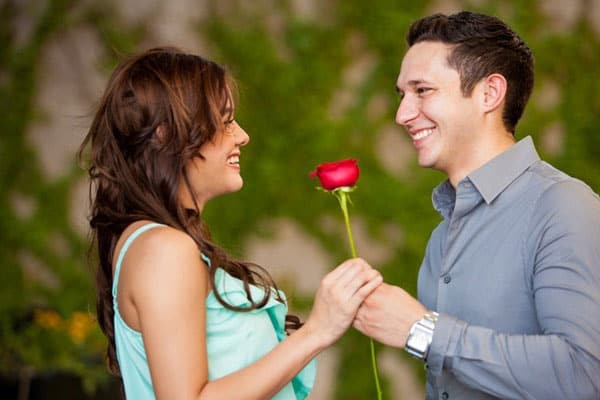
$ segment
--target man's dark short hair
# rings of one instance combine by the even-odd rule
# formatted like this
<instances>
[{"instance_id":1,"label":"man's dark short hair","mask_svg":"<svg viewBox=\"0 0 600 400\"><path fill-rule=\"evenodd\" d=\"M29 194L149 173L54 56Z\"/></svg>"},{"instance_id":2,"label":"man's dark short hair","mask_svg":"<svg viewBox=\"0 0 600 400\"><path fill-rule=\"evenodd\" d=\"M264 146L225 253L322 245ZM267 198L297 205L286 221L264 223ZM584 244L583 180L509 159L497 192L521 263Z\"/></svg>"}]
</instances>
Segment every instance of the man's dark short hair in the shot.
<instances>
[{"instance_id":1,"label":"man's dark short hair","mask_svg":"<svg viewBox=\"0 0 600 400\"><path fill-rule=\"evenodd\" d=\"M409 46L426 41L440 42L453 46L448 59L449 66L457 70L461 80L461 89L464 96L470 96L475 85L490 74L498 73L504 76L507 81L506 101L502 116L505 127L514 134L515 128L523 112L533 88L534 78L534 60L531 51L521 38L507 25L495 17L465 11L451 15L435 14L416 21L411 25L406 39Z\"/></svg>"}]
</instances>

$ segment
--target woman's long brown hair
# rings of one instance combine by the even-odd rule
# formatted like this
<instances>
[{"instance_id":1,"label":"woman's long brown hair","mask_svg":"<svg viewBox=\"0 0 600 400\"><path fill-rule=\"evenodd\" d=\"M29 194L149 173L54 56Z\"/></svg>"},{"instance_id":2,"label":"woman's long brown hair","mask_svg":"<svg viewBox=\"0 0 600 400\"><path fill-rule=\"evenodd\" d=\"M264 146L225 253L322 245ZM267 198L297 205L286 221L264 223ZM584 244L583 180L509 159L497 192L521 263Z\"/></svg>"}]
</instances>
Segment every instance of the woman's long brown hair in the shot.
<instances>
[{"instance_id":1,"label":"woman's long brown hair","mask_svg":"<svg viewBox=\"0 0 600 400\"><path fill-rule=\"evenodd\" d=\"M96 304L99 325L108 339L107 358L109 370L116 375L120 375L115 349L112 294L113 274L113 254L118 240L125 228L135 221L150 220L184 231L193 238L201 252L211 259L210 278L214 288L217 267L242 280L251 306L247 308L240 308L229 304L214 290L217 300L229 309L242 312L264 307L271 295L282 301L277 292L271 293L276 287L270 275L261 266L232 259L210 239L210 234L197 209L184 209L177 198L182 183L194 195L184 166L195 157L202 157L199 152L201 146L212 139L216 132L224 128L224 121L231 118L232 91L234 82L223 67L211 61L181 51L175 48L154 48L127 59L113 72L94 118L90 129L79 150L80 160L89 146L91 152L89 164L92 241L96 245L99 258L96 273ZM250 284L264 288L266 294L263 299L251 299ZM288 327L297 328L299 324L297 317L288 316Z\"/></svg>"}]
</instances>

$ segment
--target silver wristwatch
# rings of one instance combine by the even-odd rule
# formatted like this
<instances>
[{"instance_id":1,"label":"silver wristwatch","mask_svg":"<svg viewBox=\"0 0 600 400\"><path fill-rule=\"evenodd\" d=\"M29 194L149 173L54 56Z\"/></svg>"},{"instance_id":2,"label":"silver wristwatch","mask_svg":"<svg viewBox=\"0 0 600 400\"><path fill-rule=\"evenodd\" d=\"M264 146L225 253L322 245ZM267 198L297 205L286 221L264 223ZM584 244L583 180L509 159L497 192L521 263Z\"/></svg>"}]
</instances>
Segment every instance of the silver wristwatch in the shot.
<instances>
[{"instance_id":1,"label":"silver wristwatch","mask_svg":"<svg viewBox=\"0 0 600 400\"><path fill-rule=\"evenodd\" d=\"M426 313L423 318L415 322L410 329L405 347L405 350L411 355L421 360L426 360L432 340L435 327L439 314L436 312L431 311Z\"/></svg>"}]
</instances>

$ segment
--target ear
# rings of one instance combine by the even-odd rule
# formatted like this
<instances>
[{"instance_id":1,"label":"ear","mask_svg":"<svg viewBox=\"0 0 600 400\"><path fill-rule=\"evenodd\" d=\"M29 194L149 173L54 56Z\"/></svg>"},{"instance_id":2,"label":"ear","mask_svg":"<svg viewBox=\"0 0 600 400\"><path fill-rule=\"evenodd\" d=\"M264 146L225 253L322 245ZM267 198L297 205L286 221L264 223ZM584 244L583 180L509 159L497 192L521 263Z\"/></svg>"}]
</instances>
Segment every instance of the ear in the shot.
<instances>
[{"instance_id":1,"label":"ear","mask_svg":"<svg viewBox=\"0 0 600 400\"><path fill-rule=\"evenodd\" d=\"M482 85L481 90L481 104L483 108L483 111L487 113L492 112L500 108L504 103L507 87L507 83L505 77L499 73L494 73L483 79L480 83Z\"/></svg>"},{"instance_id":2,"label":"ear","mask_svg":"<svg viewBox=\"0 0 600 400\"><path fill-rule=\"evenodd\" d=\"M162 124L158 126L155 131L156 133L156 138L157 138L159 143L162 145L166 142L166 128Z\"/></svg>"}]
</instances>

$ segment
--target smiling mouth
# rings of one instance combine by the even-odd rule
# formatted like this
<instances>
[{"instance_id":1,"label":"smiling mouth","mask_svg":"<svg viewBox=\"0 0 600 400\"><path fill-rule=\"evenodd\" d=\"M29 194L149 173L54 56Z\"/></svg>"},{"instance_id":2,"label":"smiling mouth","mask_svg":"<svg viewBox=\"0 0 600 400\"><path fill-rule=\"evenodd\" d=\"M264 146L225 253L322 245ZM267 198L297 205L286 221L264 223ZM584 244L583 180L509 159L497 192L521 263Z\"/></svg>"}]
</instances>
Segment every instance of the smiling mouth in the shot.
<instances>
[{"instance_id":1,"label":"smiling mouth","mask_svg":"<svg viewBox=\"0 0 600 400\"><path fill-rule=\"evenodd\" d=\"M424 129L415 134L411 134L412 139L416 141L432 135L434 130L432 129Z\"/></svg>"},{"instance_id":2,"label":"smiling mouth","mask_svg":"<svg viewBox=\"0 0 600 400\"><path fill-rule=\"evenodd\" d=\"M239 155L231 155L227 160L228 165L237 166L239 166Z\"/></svg>"}]
</instances>

